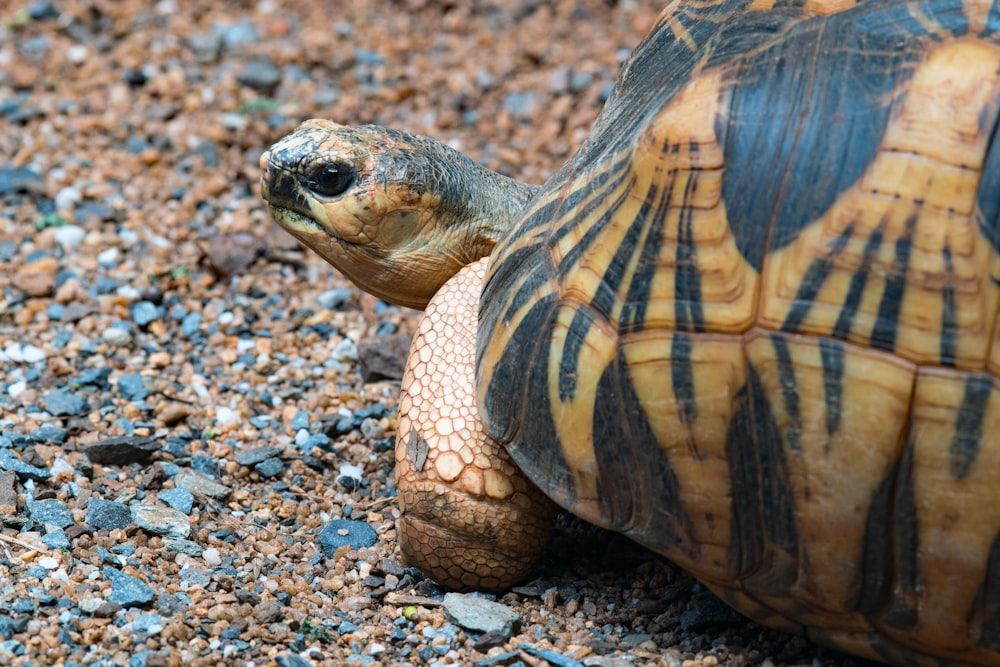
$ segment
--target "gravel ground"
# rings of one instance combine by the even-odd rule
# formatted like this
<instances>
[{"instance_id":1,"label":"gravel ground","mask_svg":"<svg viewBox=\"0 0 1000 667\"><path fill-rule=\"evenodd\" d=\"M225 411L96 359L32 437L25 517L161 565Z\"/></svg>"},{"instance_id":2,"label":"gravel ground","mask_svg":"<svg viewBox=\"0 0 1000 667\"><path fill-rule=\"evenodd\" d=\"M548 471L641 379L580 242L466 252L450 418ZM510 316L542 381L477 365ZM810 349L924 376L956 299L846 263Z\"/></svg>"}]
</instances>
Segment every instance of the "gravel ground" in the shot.
<instances>
[{"instance_id":1,"label":"gravel ground","mask_svg":"<svg viewBox=\"0 0 1000 667\"><path fill-rule=\"evenodd\" d=\"M418 314L366 297L271 223L258 194L258 156L267 146L310 116L387 124L440 137L496 169L533 182L542 182L584 139L624 57L654 20L657 8L633 2L450 2L439 0L205 2L116 0L0 2L0 665L147 665L470 664L481 665L841 665L849 659L740 619L666 562L622 539L564 518L536 579L468 618L478 599L450 596L398 562L392 468L399 367Z\"/></svg>"}]
</instances>

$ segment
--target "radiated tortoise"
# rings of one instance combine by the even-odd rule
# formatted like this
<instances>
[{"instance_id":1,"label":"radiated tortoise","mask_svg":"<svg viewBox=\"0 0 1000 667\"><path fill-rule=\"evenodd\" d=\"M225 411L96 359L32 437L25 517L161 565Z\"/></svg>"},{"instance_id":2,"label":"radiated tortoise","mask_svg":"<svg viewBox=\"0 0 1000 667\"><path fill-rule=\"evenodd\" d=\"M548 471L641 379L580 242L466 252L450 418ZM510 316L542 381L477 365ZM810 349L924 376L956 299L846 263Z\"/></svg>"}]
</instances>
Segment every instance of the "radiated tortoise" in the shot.
<instances>
[{"instance_id":1,"label":"radiated tortoise","mask_svg":"<svg viewBox=\"0 0 1000 667\"><path fill-rule=\"evenodd\" d=\"M896 664L1000 665L1000 227L1000 4L977 0L681 0L670 5L627 63L589 138L575 156L539 190L499 176L432 140L374 127L349 128L310 120L262 156L263 190L276 220L376 296L421 308L437 292L414 343L401 399L398 453L404 556L451 586L501 588L528 573L552 514L539 493L595 524L623 532L682 566L736 609L768 626L803 632L819 643Z\"/></svg>"}]
</instances>

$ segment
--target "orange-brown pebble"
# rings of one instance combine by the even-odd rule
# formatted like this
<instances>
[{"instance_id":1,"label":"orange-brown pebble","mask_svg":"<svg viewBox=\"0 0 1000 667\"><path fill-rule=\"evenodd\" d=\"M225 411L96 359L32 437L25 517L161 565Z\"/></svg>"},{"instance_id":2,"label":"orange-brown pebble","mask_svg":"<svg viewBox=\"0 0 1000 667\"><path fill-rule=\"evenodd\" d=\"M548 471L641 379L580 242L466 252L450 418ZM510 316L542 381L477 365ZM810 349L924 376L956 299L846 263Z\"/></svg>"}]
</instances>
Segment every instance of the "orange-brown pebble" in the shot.
<instances>
[{"instance_id":1,"label":"orange-brown pebble","mask_svg":"<svg viewBox=\"0 0 1000 667\"><path fill-rule=\"evenodd\" d=\"M396 453L396 470L401 512L399 527L401 550L406 564L418 567L436 581L453 589L502 590L530 574L555 518L555 506L521 473L502 446L483 432L476 404L474 373L478 302L487 262L483 259L465 268L447 282L430 303L415 335L402 385Z\"/></svg>"}]
</instances>

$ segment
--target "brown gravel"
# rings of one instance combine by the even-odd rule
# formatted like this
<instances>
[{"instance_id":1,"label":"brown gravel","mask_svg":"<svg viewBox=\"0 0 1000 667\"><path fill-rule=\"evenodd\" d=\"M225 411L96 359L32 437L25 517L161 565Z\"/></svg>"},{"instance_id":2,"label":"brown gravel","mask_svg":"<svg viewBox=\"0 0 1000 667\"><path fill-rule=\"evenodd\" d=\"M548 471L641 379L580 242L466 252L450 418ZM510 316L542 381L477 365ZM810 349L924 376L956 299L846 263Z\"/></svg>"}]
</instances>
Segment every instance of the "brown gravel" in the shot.
<instances>
[{"instance_id":1,"label":"brown gravel","mask_svg":"<svg viewBox=\"0 0 1000 667\"><path fill-rule=\"evenodd\" d=\"M497 600L523 617L521 629L510 639L465 631L444 617L439 589L398 564L391 452L398 382L363 382L355 354L381 355L379 335L412 332L417 313L383 305L360 293L272 224L258 196L258 155L308 116L387 124L436 136L513 176L539 183L565 160L586 135L622 59L655 19L657 8L634 2L447 2L430 0L209 2L114 0L0 3L0 456L0 631L0 664L152 665L449 664L722 665L845 664L846 658L741 620L659 558L624 541L567 519L534 582ZM328 520L344 518L375 530L375 545L323 553L316 537ZM119 571L148 585L124 591Z\"/></svg>"}]
</instances>

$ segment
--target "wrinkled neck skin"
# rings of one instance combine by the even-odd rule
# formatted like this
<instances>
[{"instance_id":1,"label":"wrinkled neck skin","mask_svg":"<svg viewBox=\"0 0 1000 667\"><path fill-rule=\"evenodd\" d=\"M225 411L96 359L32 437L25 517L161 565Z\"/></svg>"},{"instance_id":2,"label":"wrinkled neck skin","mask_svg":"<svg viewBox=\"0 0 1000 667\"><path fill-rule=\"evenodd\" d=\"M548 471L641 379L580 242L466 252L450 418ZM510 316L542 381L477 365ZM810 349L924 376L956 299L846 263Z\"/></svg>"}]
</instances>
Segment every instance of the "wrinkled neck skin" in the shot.
<instances>
[{"instance_id":1,"label":"wrinkled neck skin","mask_svg":"<svg viewBox=\"0 0 1000 667\"><path fill-rule=\"evenodd\" d=\"M279 224L331 263L361 288L391 303L422 309L445 281L463 267L491 253L495 243L515 225L538 188L488 170L461 153L434 139L374 126L347 127L315 119L304 124L262 156L262 192ZM333 165L354 177L349 188L337 196L322 196L311 183L319 167Z\"/></svg>"}]
</instances>

